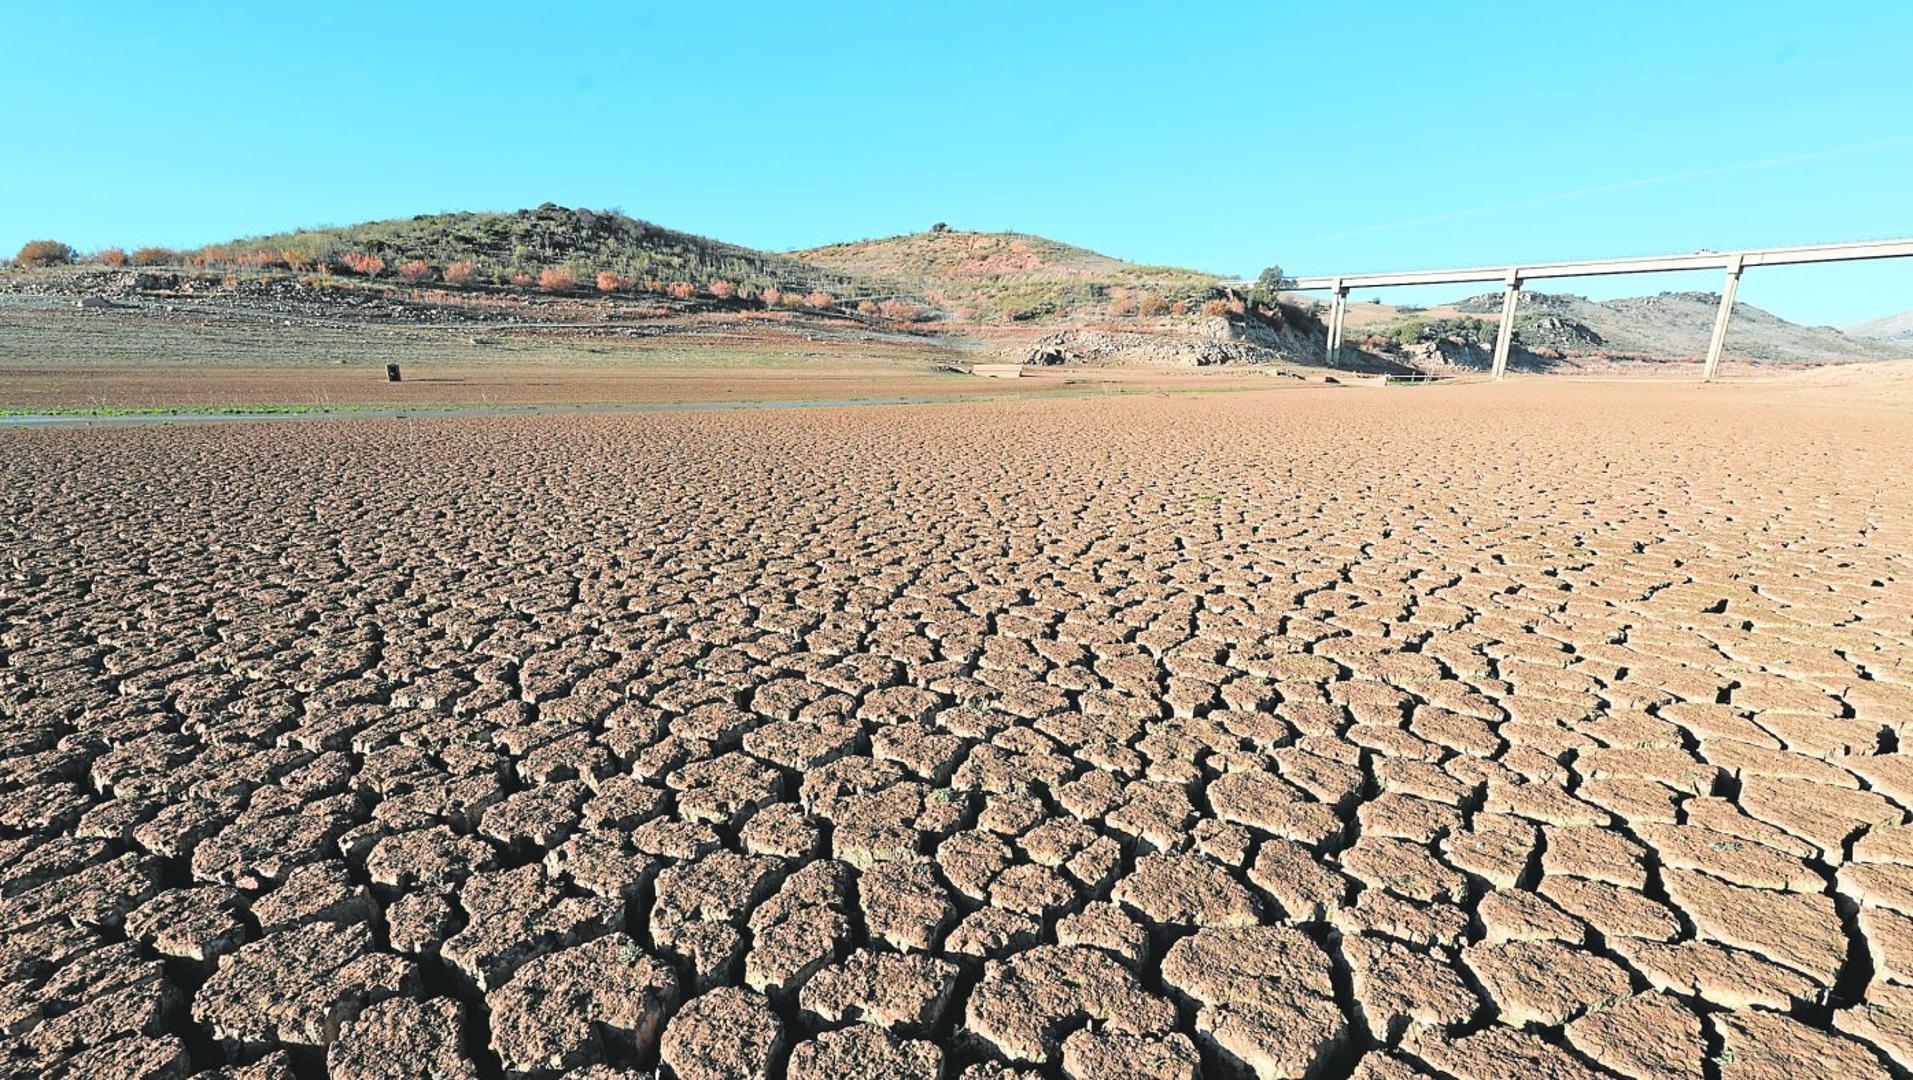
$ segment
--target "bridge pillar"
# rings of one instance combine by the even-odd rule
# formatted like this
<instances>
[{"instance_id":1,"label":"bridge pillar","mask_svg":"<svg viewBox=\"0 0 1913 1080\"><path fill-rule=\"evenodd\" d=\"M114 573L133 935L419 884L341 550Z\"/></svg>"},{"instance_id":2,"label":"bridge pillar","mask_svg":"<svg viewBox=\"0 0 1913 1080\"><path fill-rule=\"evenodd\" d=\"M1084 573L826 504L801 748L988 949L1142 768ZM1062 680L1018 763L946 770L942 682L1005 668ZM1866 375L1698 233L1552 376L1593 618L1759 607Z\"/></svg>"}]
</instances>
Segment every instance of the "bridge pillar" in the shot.
<instances>
[{"instance_id":1,"label":"bridge pillar","mask_svg":"<svg viewBox=\"0 0 1913 1080\"><path fill-rule=\"evenodd\" d=\"M1511 348L1515 313L1521 284L1518 268L1511 268L1507 273L1501 316L1494 348L1491 373L1493 380L1499 381L1504 378Z\"/></svg>"},{"instance_id":2,"label":"bridge pillar","mask_svg":"<svg viewBox=\"0 0 1913 1080\"><path fill-rule=\"evenodd\" d=\"M1733 255L1727 265L1720 303L1710 342L1703 373L1703 381L1711 381L1716 377L1721 359L1743 265L1741 255Z\"/></svg>"},{"instance_id":3,"label":"bridge pillar","mask_svg":"<svg viewBox=\"0 0 1913 1080\"><path fill-rule=\"evenodd\" d=\"M1339 366L1344 326L1347 308L1348 289L1338 279L1333 283L1330 315L1327 329L1326 360L1330 366Z\"/></svg>"}]
</instances>

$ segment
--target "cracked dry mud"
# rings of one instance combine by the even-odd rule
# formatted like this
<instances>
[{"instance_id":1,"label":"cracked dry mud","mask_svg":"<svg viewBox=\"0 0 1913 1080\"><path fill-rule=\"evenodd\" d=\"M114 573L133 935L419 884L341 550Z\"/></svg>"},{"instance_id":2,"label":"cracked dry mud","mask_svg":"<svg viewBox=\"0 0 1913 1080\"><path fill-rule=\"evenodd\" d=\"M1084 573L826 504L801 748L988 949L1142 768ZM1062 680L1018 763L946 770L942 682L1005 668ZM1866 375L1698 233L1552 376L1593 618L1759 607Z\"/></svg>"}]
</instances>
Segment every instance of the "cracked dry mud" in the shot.
<instances>
[{"instance_id":1,"label":"cracked dry mud","mask_svg":"<svg viewBox=\"0 0 1913 1080\"><path fill-rule=\"evenodd\" d=\"M1913 412L1855 395L1798 400L1785 389L1530 385L844 410L18 431L0 435L0 1075L11 1077L946 1077L1349 1077L1906 1078L1913 1054L1913 621Z\"/></svg>"}]
</instances>

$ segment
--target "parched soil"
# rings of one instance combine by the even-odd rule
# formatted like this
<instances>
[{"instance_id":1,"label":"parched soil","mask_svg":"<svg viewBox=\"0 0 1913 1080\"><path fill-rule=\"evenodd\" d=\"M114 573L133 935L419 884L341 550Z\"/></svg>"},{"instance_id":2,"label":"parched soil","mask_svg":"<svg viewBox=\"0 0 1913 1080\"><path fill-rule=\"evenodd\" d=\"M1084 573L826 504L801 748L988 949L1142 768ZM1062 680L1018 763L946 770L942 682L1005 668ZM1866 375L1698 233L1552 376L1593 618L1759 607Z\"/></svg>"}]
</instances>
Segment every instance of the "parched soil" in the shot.
<instances>
[{"instance_id":1,"label":"parched soil","mask_svg":"<svg viewBox=\"0 0 1913 1080\"><path fill-rule=\"evenodd\" d=\"M599 300L536 298L534 310L411 305L396 309L404 318L370 319L360 308L285 307L247 295L175 300L140 294L121 296L106 309L80 309L66 298L0 291L0 412L145 409L213 410L599 406L770 401L937 399L1095 391L1258 389L1303 381L1295 368L1171 369L1081 368L1030 371L1021 379L980 378L961 374L973 364L1004 358L1002 340L965 347L960 340L928 330L904 333L835 318L785 313L702 312L623 318L625 305ZM400 364L402 382L387 381L386 364ZM471 321L504 312L508 322Z\"/></svg>"},{"instance_id":2,"label":"parched soil","mask_svg":"<svg viewBox=\"0 0 1913 1080\"><path fill-rule=\"evenodd\" d=\"M1905 388L1531 383L764 411L0 429L0 1077L755 1077L1091 1078L1904 1077L1913 1056L1913 626L1913 414Z\"/></svg>"},{"instance_id":3,"label":"parched soil","mask_svg":"<svg viewBox=\"0 0 1913 1080\"><path fill-rule=\"evenodd\" d=\"M938 400L1063 394L1241 390L1304 385L1301 379L1240 370L1150 371L1115 369L1032 369L1019 378L989 378L918 367L805 365L787 362L756 368L727 368L696 365L594 366L566 357L547 363L403 364L401 383L387 382L383 367L368 365L187 366L171 370L138 364L105 368L10 366L0 363L0 410L19 413L158 409L181 410L297 410L345 412L370 409L592 408L696 403Z\"/></svg>"}]
</instances>

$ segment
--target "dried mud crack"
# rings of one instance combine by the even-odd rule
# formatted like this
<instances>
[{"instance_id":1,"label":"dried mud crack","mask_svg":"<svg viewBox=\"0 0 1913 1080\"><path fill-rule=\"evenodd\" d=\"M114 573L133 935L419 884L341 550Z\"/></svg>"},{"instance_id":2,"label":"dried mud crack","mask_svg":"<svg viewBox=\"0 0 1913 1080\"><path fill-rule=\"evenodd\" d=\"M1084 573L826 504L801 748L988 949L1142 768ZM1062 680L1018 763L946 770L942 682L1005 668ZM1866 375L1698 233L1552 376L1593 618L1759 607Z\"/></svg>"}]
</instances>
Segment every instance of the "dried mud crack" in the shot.
<instances>
[{"instance_id":1,"label":"dried mud crack","mask_svg":"<svg viewBox=\"0 0 1913 1080\"><path fill-rule=\"evenodd\" d=\"M1856 1078L1913 1076L1913 756L1900 752L1913 712L1913 410L1770 387L1525 386L1371 395L1325 392L803 410L0 431L0 1077L933 1078Z\"/></svg>"}]
</instances>

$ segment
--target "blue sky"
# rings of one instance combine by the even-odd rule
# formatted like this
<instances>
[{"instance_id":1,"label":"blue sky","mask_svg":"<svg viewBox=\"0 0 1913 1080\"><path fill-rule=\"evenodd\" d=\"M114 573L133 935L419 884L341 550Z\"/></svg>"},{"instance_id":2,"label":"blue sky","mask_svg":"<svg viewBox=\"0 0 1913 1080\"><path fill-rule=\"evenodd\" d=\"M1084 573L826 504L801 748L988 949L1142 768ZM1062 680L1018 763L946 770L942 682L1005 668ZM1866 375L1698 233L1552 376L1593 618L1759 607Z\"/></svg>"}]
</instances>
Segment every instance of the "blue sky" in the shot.
<instances>
[{"instance_id":1,"label":"blue sky","mask_svg":"<svg viewBox=\"0 0 1913 1080\"><path fill-rule=\"evenodd\" d=\"M46 235L78 246L190 245L279 229L452 209L506 209L548 201L622 210L670 226L772 250L918 230L933 224L1037 232L1127 258L1250 275L1271 261L1307 273L1605 256L1913 235L1913 81L1905 76L1913 3L1676 2L1551 5L1380 3L1190 6L1118 3L730 4L30 4L0 7L9 47L0 74L6 148L0 176L0 250ZM1841 323L1913 307L1913 266L1905 262L1750 272L1741 297L1803 321ZM1713 276L1592 280L1560 286L1600 296L1718 285ZM1455 289L1397 297L1432 302Z\"/></svg>"}]
</instances>

